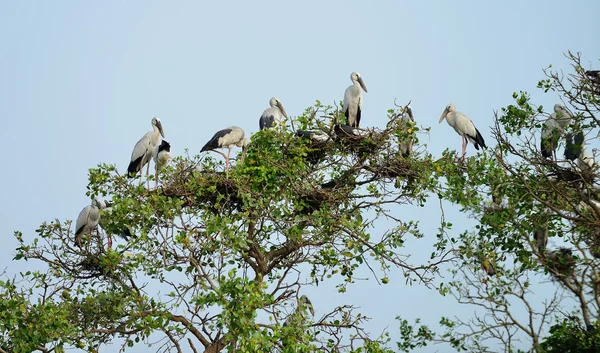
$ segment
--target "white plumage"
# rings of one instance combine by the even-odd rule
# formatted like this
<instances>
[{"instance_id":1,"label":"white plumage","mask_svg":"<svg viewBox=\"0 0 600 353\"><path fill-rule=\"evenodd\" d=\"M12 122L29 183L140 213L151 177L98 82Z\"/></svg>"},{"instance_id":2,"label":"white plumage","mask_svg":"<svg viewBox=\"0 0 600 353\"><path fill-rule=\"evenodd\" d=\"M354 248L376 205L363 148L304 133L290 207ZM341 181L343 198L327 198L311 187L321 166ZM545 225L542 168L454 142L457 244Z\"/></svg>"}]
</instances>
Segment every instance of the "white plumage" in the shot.
<instances>
[{"instance_id":1,"label":"white plumage","mask_svg":"<svg viewBox=\"0 0 600 353\"><path fill-rule=\"evenodd\" d=\"M461 158L464 159L466 152L467 141L471 142L475 147L478 150L480 146L486 148L485 142L482 136L473 123L465 114L456 111L456 107L452 103L447 105L439 121L440 124L446 117L448 123L462 138L462 153Z\"/></svg>"},{"instance_id":2,"label":"white plumage","mask_svg":"<svg viewBox=\"0 0 600 353\"><path fill-rule=\"evenodd\" d=\"M100 209L105 207L105 203L97 198L93 199L91 204L83 208L80 212L77 219L76 224L75 239L76 245L81 247L81 239L82 235L90 235L92 230L96 228L99 222L100 216Z\"/></svg>"},{"instance_id":3,"label":"white plumage","mask_svg":"<svg viewBox=\"0 0 600 353\"><path fill-rule=\"evenodd\" d=\"M153 158L155 165L155 188L158 184L158 174L159 170L163 168L169 161L171 157L170 151L171 145L165 140L161 140L161 144L157 145L155 149L153 154Z\"/></svg>"},{"instance_id":4,"label":"white plumage","mask_svg":"<svg viewBox=\"0 0 600 353\"><path fill-rule=\"evenodd\" d=\"M399 143L399 147L403 157L406 158L412 153L414 141L414 137L412 135L412 129L414 125L414 119L411 107L408 105L405 112L402 116L400 120L402 125L406 130L407 134Z\"/></svg>"},{"instance_id":5,"label":"white plumage","mask_svg":"<svg viewBox=\"0 0 600 353\"><path fill-rule=\"evenodd\" d=\"M136 144L131 155L130 162L128 169L128 174L133 177L140 170L140 175L143 167L148 164L147 175L149 171L149 162L152 157L156 147L159 144L161 136L164 138L164 133L160 119L156 117L154 117L151 122L154 131L147 132Z\"/></svg>"},{"instance_id":6,"label":"white plumage","mask_svg":"<svg viewBox=\"0 0 600 353\"><path fill-rule=\"evenodd\" d=\"M577 161L577 164L581 171L582 170L586 170L594 168L595 164L595 159L594 155L584 148L582 152Z\"/></svg>"},{"instance_id":7,"label":"white plumage","mask_svg":"<svg viewBox=\"0 0 600 353\"><path fill-rule=\"evenodd\" d=\"M278 97L274 97L269 100L270 108L266 109L261 116L259 120L259 124L260 130L277 127L281 126L281 117L289 118L281 102Z\"/></svg>"},{"instance_id":8,"label":"white plumage","mask_svg":"<svg viewBox=\"0 0 600 353\"><path fill-rule=\"evenodd\" d=\"M554 155L560 138L563 134L566 128L570 123L572 119L572 116L565 106L558 104L554 104L554 111L544 123L541 134L541 152L543 157L550 158Z\"/></svg>"},{"instance_id":9,"label":"white plumage","mask_svg":"<svg viewBox=\"0 0 600 353\"><path fill-rule=\"evenodd\" d=\"M352 85L348 87L345 91L343 103L344 107L344 113L347 119L347 124L353 127L359 127L360 122L362 113L362 107L363 103L362 96L362 90L368 93L366 86L363 81L361 75L357 72L353 72L350 77L353 83Z\"/></svg>"},{"instance_id":10,"label":"white plumage","mask_svg":"<svg viewBox=\"0 0 600 353\"><path fill-rule=\"evenodd\" d=\"M243 128L235 126L230 127L219 131L202 147L201 152L212 151L219 153L226 159L226 174L228 177L229 159L231 149L236 146L245 148L249 145L249 140L243 136L245 135ZM228 148L228 154L226 155L221 152L215 150L218 148Z\"/></svg>"}]
</instances>

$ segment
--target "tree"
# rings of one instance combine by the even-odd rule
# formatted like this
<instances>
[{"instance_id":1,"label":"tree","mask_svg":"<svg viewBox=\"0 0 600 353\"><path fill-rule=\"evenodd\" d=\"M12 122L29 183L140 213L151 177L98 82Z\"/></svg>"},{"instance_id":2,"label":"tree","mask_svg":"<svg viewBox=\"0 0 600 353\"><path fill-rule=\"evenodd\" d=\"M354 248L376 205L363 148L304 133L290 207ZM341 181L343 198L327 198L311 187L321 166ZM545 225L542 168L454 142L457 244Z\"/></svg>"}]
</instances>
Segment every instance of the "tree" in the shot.
<instances>
[{"instance_id":1,"label":"tree","mask_svg":"<svg viewBox=\"0 0 600 353\"><path fill-rule=\"evenodd\" d=\"M336 122L344 116L339 110L317 104L293 122L300 129L317 126L336 139L321 142L295 136L288 126L284 131L264 130L255 134L244 158L231 168L229 175L219 171L222 165L209 157L178 157L161 174L162 185L152 191L120 174L114 165L101 164L90 171L89 196L113 200L111 211L102 213L101 226L80 248L75 245L70 222L57 221L42 223L33 242L26 242L20 231L15 234L20 243L15 260L40 261L43 269L23 274L20 279L3 281L0 320L0 346L4 352L61 351L72 345L93 352L116 338L124 338L123 349L139 344L155 344L159 336L158 351L180 351L299 352L329 351L366 352L386 352L387 335L371 338L363 328L367 318L350 305L340 305L319 317L305 316L305 320L289 320L293 324L282 325L293 314L305 287L328 281L338 282L338 291L345 291L359 266L367 266L381 283L386 283L388 271L403 270L408 282L430 285L441 265L454 257L441 241L428 264L409 263L409 253L402 248L406 238L423 236L414 222L396 218L389 208L409 202L419 204L439 188L438 172L451 158L435 161L424 150L407 159L400 154L397 143L416 137L418 127L399 122L403 107L390 111L386 129L345 130ZM120 234L126 228L137 236L111 250L103 245L108 234ZM382 232L374 231L382 218L396 225ZM329 121L316 118L318 112L332 116Z\"/></svg>"},{"instance_id":2,"label":"tree","mask_svg":"<svg viewBox=\"0 0 600 353\"><path fill-rule=\"evenodd\" d=\"M114 204L110 213L102 213L102 227L77 248L69 222L44 222L31 243L19 232L16 260L37 261L42 269L0 282L0 348L5 352L60 351L71 345L93 352L109 341L123 339L123 348L146 344L158 351L315 352L391 352L389 333L374 337L365 331L366 316L350 305L340 305L317 317L307 311L304 288L324 282L336 283L339 291L347 291L360 267L368 268L381 285L388 283L390 271L402 271L408 283L429 287L479 309L475 318L440 318L446 332L436 333L428 326L400 319L400 340L395 346L403 351L438 342L448 343L459 351L488 352L499 344L507 351L517 351L516 344L532 352L554 352L571 343L590 348L597 344L599 239L600 211L595 184L597 168L541 157L538 135L549 110L533 104L525 91L514 95L516 102L496 113L494 132L496 147L460 162L455 151L446 150L441 157L434 157L422 146L405 158L398 145L427 130L401 120L405 107L391 109L386 129L350 129L339 124L344 118L339 109L317 103L280 131L264 130L253 135L244 159L238 159L228 176L220 171L223 165L211 158L179 156L161 174L162 186L151 191L121 175L113 165L102 164L90 170L89 197L110 198ZM477 228L452 237L453 223L443 215L429 261L416 264L403 244L411 237L419 241L424 235L415 221L399 218L393 209L408 202L417 208L433 197L451 202L479 221ZM599 98L598 84L581 68L579 56L570 54L575 72L565 78L549 70L539 86L547 92L559 92L574 113L573 123L564 132L596 133ZM108 234L120 234L124 228L137 236L111 250L102 245ZM305 130L317 126L331 140L310 139L311 133L296 136L295 128ZM440 281L440 270L450 268L454 277L447 284Z\"/></svg>"},{"instance_id":3,"label":"tree","mask_svg":"<svg viewBox=\"0 0 600 353\"><path fill-rule=\"evenodd\" d=\"M415 333L407 321L401 319L402 342L398 346L403 349L425 345L429 342L448 342L459 351L484 352L497 351L498 344L506 352L596 352L600 347L600 333L598 329L600 294L600 252L600 210L597 165L582 155L598 135L600 104L600 86L594 75L582 67L580 55L568 52L567 56L572 62L573 73L565 75L548 68L538 86L547 93L558 93L564 105L572 112L573 119L561 135L556 157L544 158L541 153L540 131L549 115L545 107L534 105L526 92L514 93L516 103L496 112L494 134L497 144L494 158L471 159L464 176L459 174L447 174L448 182L444 197L459 203L472 217L480 221L477 230L463 234L457 248L461 265L452 270L454 279L448 284L449 290L460 303L478 308L476 315L470 318L442 318L440 324L446 328L445 332L436 335L427 325ZM584 131L587 141L577 146L565 136ZM571 161L562 156L562 148L571 153L580 153L581 158ZM496 264L496 273L487 273L481 269L488 262Z\"/></svg>"}]
</instances>

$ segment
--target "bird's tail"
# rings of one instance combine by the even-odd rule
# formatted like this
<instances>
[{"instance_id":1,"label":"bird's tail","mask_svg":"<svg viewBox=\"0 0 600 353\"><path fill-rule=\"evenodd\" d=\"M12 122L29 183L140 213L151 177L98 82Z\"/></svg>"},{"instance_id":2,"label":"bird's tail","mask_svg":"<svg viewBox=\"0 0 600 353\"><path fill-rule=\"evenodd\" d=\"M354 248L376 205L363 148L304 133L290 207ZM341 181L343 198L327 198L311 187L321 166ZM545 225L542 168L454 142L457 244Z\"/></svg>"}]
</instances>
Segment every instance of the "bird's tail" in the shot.
<instances>
[{"instance_id":1,"label":"bird's tail","mask_svg":"<svg viewBox=\"0 0 600 353\"><path fill-rule=\"evenodd\" d=\"M475 128L476 132L476 137L475 139L476 143L476 148L477 146L478 145L484 148L484 149L487 148L487 147L483 138L480 132L476 129Z\"/></svg>"}]
</instances>

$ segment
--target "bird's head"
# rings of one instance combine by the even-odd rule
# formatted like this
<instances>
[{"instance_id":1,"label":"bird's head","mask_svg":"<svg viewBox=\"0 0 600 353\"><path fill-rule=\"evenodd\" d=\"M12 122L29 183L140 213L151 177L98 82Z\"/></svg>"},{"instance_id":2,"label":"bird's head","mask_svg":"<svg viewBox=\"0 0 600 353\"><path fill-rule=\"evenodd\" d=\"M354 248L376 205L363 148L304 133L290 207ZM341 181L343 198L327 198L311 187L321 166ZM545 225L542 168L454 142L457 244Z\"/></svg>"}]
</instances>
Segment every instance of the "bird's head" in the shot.
<instances>
[{"instance_id":1,"label":"bird's head","mask_svg":"<svg viewBox=\"0 0 600 353\"><path fill-rule=\"evenodd\" d=\"M171 148L171 145L167 141L163 139L159 148L159 150L164 151L170 152Z\"/></svg>"},{"instance_id":2,"label":"bird's head","mask_svg":"<svg viewBox=\"0 0 600 353\"><path fill-rule=\"evenodd\" d=\"M270 101L270 105L271 107L275 107L279 109L284 117L287 118L288 118L288 116L279 98L275 97L272 97Z\"/></svg>"},{"instance_id":3,"label":"bird's head","mask_svg":"<svg viewBox=\"0 0 600 353\"><path fill-rule=\"evenodd\" d=\"M439 123L441 123L446 117L450 112L452 112L456 111L455 105L451 103L447 105L440 118Z\"/></svg>"},{"instance_id":4,"label":"bird's head","mask_svg":"<svg viewBox=\"0 0 600 353\"><path fill-rule=\"evenodd\" d=\"M361 87L364 91L368 93L365 83L364 83L360 74L361 73L356 72L352 72L350 77L352 81L353 82L357 82Z\"/></svg>"},{"instance_id":5,"label":"bird's head","mask_svg":"<svg viewBox=\"0 0 600 353\"><path fill-rule=\"evenodd\" d=\"M105 203L97 197L92 200L92 206L96 207L100 209L103 209L105 207Z\"/></svg>"},{"instance_id":6,"label":"bird's head","mask_svg":"<svg viewBox=\"0 0 600 353\"><path fill-rule=\"evenodd\" d=\"M157 128L163 138L165 137L164 131L160 120L158 117L153 117L152 122L152 126Z\"/></svg>"}]
</instances>

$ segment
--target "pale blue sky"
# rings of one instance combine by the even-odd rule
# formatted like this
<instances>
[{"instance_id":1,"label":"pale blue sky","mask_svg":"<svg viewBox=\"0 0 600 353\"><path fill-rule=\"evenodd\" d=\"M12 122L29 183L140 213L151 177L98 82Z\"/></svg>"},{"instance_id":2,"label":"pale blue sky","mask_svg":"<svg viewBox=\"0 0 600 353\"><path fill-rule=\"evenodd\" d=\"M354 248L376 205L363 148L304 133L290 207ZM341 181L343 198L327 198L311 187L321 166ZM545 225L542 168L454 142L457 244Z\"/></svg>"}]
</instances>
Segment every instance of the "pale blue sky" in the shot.
<instances>
[{"instance_id":1,"label":"pale blue sky","mask_svg":"<svg viewBox=\"0 0 600 353\"><path fill-rule=\"evenodd\" d=\"M582 52L589 67L600 68L599 1L464 1L459 4L449 1L304 1L292 3L279 1L168 1L0 1L0 112L4 167L0 179L3 190L0 229L5 244L0 249L0 266L14 273L20 269L11 263L15 245L11 232L21 229L30 240L41 221L73 219L89 201L86 196L87 170L101 162L115 163L122 172L127 166L133 145L149 129L152 116L160 117L174 156L188 148L195 154L215 131L233 124L243 127L248 135L258 130L258 118L272 96L278 96L291 116L296 116L318 99L327 104L341 100L352 70L360 72L370 92L364 95L363 126L385 127L387 110L393 107L394 97L403 102L411 101L417 123L432 127L431 137L421 139L436 156L447 147L460 148L460 137L446 124L436 123L446 104L452 102L473 120L490 146L494 146L489 131L494 110L511 103L512 91L529 90L538 102L550 107L556 98L534 89L546 65L568 70L563 53L569 50ZM419 287L406 288L400 277L391 285L374 289L372 283L358 285L341 299L363 306L363 312L373 318L372 332L388 327L394 335L398 328L393 316L424 317L435 324L440 315L473 309L451 306L452 301ZM403 207L403 218L429 222L421 228L433 236L440 214L435 204L425 210ZM313 303L326 302L331 292L312 290ZM474 223L461 217L453 219L460 232ZM430 249L414 248L415 255L427 255ZM451 217L459 215L455 209L446 215ZM471 144L467 153L474 154Z\"/></svg>"}]
</instances>

